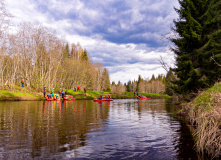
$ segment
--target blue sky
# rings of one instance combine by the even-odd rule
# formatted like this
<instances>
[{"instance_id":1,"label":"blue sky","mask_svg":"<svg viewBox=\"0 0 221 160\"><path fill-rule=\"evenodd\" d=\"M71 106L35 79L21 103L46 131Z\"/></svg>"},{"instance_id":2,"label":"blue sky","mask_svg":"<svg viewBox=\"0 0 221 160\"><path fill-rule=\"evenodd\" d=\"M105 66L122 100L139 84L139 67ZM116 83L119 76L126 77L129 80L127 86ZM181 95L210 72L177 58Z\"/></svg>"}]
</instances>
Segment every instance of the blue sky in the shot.
<instances>
[{"instance_id":1,"label":"blue sky","mask_svg":"<svg viewBox=\"0 0 221 160\"><path fill-rule=\"evenodd\" d=\"M91 56L94 63L99 62L108 68L110 75L110 81L120 82L137 79L139 74L144 78L151 78L152 74L156 76L161 73L166 74L159 61L161 55L167 64L172 66L174 63L174 56L169 50L169 43L166 37L171 34L171 27L173 24L173 20L178 17L173 8L179 6L177 0L18 0L7 0L5 1L8 11L14 16L13 23L16 24L26 21L41 23L43 27L55 32L59 36L65 37L66 41L70 43L80 43L82 47L87 49Z\"/></svg>"}]
</instances>

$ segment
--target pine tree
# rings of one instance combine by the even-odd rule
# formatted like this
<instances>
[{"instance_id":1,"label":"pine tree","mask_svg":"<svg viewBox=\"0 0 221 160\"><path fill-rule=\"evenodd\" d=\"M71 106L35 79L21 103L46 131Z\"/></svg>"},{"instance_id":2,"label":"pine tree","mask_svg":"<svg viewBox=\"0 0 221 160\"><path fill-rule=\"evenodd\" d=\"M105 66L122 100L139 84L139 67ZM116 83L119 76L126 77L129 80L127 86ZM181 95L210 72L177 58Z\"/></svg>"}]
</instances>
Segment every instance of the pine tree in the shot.
<instances>
[{"instance_id":1,"label":"pine tree","mask_svg":"<svg viewBox=\"0 0 221 160\"><path fill-rule=\"evenodd\" d=\"M202 42L203 44L201 48L199 48L198 53L199 61L201 72L203 76L200 80L201 80L201 84L202 82L206 88L207 87L211 86L221 78L221 65L220 67L221 61L221 25L220 27L221 21L221 16L220 18L221 12L221 0L211 0L209 6L208 4L208 9L206 13L202 16L203 26Z\"/></svg>"},{"instance_id":2,"label":"pine tree","mask_svg":"<svg viewBox=\"0 0 221 160\"><path fill-rule=\"evenodd\" d=\"M131 92L131 80L129 80L126 86L127 90L127 92Z\"/></svg>"},{"instance_id":3,"label":"pine tree","mask_svg":"<svg viewBox=\"0 0 221 160\"><path fill-rule=\"evenodd\" d=\"M173 88L174 86L175 85L171 82L175 80L175 76L172 71L172 69L170 69L169 72L167 72L165 79L166 83L165 81L166 84L165 87L165 93L171 96L174 94Z\"/></svg>"},{"instance_id":4,"label":"pine tree","mask_svg":"<svg viewBox=\"0 0 221 160\"><path fill-rule=\"evenodd\" d=\"M151 80L149 81L155 81L156 79L153 73Z\"/></svg>"},{"instance_id":5,"label":"pine tree","mask_svg":"<svg viewBox=\"0 0 221 160\"><path fill-rule=\"evenodd\" d=\"M104 70L102 74L102 90L105 91L110 91L111 90L110 87L110 82L108 70L105 68L104 69Z\"/></svg>"},{"instance_id":6,"label":"pine tree","mask_svg":"<svg viewBox=\"0 0 221 160\"><path fill-rule=\"evenodd\" d=\"M139 85L142 80L141 76L139 74L137 84L137 89L135 90L139 91Z\"/></svg>"},{"instance_id":7,"label":"pine tree","mask_svg":"<svg viewBox=\"0 0 221 160\"><path fill-rule=\"evenodd\" d=\"M86 49L84 49L82 57L82 59L87 61L88 59L88 54Z\"/></svg>"},{"instance_id":8,"label":"pine tree","mask_svg":"<svg viewBox=\"0 0 221 160\"><path fill-rule=\"evenodd\" d=\"M175 24L174 30L178 35L180 37L172 38L171 40L175 45L176 47L172 49L176 56L176 68L173 69L178 78L178 80L174 82L178 87L174 87L175 92L182 94L186 94L195 93L199 91L197 90L203 86L200 80L203 76L199 69L200 65L198 59L198 54L197 49L202 46L202 36L203 30L202 21L201 17L204 15L207 10L207 4L210 3L206 0L179 0L180 5L180 9L175 9L179 15L179 19L173 23Z\"/></svg>"}]
</instances>

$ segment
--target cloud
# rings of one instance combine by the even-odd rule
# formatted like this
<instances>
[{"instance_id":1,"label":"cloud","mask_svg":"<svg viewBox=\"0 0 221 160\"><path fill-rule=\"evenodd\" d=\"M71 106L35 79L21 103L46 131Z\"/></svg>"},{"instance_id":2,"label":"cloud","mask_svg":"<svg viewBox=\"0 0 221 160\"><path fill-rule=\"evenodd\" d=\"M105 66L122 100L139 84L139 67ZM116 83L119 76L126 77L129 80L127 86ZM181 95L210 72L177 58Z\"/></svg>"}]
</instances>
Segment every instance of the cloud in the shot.
<instances>
[{"instance_id":1,"label":"cloud","mask_svg":"<svg viewBox=\"0 0 221 160\"><path fill-rule=\"evenodd\" d=\"M6 3L10 12L15 16L13 22L17 24L23 21L39 22L45 27L52 31L56 31L59 36L65 36L67 41L70 43L80 43L82 47L88 50L94 62L100 62L109 69L111 80L126 82L129 80L137 79L138 75L149 77L153 74L157 75L161 73L165 73L159 62L160 57L161 55L168 64L173 65L174 61L173 54L167 50L169 42L165 40L166 35L170 35L170 28L173 22L177 17L173 7L178 7L178 2L173 0L150 0L146 1L142 0L135 0L131 1L125 0L106 0L104 1L90 0L20 0L7 0Z\"/></svg>"}]
</instances>

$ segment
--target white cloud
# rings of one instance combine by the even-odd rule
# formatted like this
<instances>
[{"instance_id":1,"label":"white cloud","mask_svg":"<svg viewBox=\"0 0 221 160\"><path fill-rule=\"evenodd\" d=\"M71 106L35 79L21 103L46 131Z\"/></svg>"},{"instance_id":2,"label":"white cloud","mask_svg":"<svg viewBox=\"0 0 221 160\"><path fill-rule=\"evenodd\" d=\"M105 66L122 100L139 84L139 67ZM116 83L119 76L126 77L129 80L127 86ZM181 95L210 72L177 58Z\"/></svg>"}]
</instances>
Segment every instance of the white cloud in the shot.
<instances>
[{"instance_id":1,"label":"white cloud","mask_svg":"<svg viewBox=\"0 0 221 160\"><path fill-rule=\"evenodd\" d=\"M122 44L120 45L103 40L79 36L68 36L65 38L72 42L76 43L79 42L83 48L87 48L93 58L93 62L99 62L104 64L108 63L113 65L107 67L110 73L110 77L111 81L119 82L119 80L122 82L128 82L128 80L132 80L137 79L138 75L140 75L143 77L147 77L151 78L153 74L156 76L160 74L166 74L166 71L162 67L160 63L160 56L162 56L166 64L173 65L173 54L168 51L164 52L155 52L157 51L145 52L147 51L138 47L140 46L133 44ZM131 63L131 61L135 61Z\"/></svg>"},{"instance_id":2,"label":"white cloud","mask_svg":"<svg viewBox=\"0 0 221 160\"><path fill-rule=\"evenodd\" d=\"M123 1L109 0L101 1L89 0L91 1L73 0L19 0L7 0L6 3L10 12L15 16L13 22L17 24L23 21L38 22L44 26L60 35L64 36L69 43L80 43L82 47L88 50L94 62L100 62L107 65L110 72L110 79L115 82L119 81L126 82L129 80L137 79L138 75L151 78L152 74L159 75L157 74L165 73L159 62L160 56L163 56L165 62L171 65L174 63L173 56L169 51L166 51L166 45L159 46L162 40L162 34L166 34L170 31L169 27L176 15L174 15L173 6L178 6L178 2L173 0L168 0L142 1L144 0ZM123 38L129 41L121 44L117 42ZM154 41L153 46L146 43L150 41ZM126 5L121 8L117 4L119 3ZM159 43L157 47L154 47L155 43ZM121 37L116 37L120 35Z\"/></svg>"}]
</instances>

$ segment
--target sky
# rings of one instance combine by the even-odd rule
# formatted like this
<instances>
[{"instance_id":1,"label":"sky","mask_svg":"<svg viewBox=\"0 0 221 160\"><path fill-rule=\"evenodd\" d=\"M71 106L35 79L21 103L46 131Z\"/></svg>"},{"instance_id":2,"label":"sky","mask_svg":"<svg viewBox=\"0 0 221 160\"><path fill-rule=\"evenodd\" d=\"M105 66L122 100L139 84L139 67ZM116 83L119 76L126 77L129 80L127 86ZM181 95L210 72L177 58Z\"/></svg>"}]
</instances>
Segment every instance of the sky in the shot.
<instances>
[{"instance_id":1,"label":"sky","mask_svg":"<svg viewBox=\"0 0 221 160\"><path fill-rule=\"evenodd\" d=\"M32 22L39 23L44 27L53 32L55 31L58 36L64 37L69 44L76 44L79 42L82 47L87 49L94 63L99 62L103 64L108 69L110 76L110 81L112 81L125 83L129 81L137 80L139 75L143 78L151 78L153 74L157 76L160 74L166 74L166 70L162 66L160 62L161 57L170 66L174 66L174 54L168 49L172 44L168 41L167 37L172 34L173 20L178 18L178 16L174 9L179 7L178 0L5 0L6 8L13 16L12 23L17 24L24 22Z\"/></svg>"}]
</instances>

